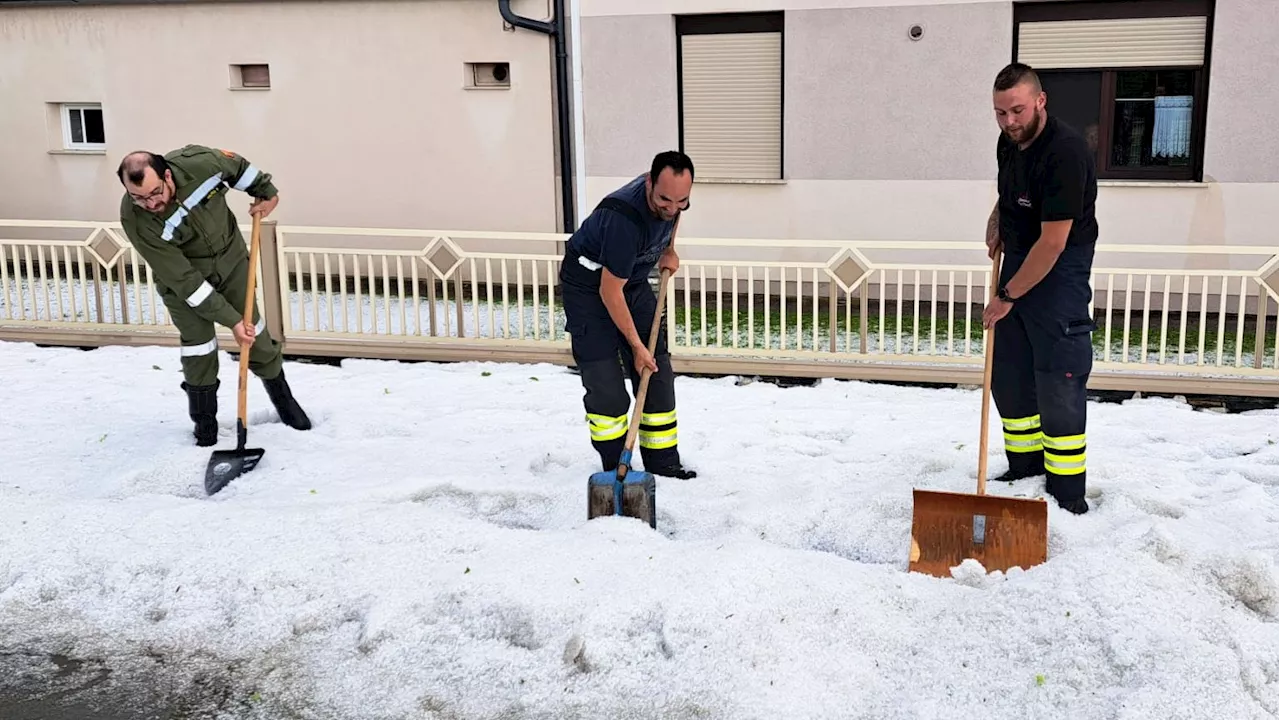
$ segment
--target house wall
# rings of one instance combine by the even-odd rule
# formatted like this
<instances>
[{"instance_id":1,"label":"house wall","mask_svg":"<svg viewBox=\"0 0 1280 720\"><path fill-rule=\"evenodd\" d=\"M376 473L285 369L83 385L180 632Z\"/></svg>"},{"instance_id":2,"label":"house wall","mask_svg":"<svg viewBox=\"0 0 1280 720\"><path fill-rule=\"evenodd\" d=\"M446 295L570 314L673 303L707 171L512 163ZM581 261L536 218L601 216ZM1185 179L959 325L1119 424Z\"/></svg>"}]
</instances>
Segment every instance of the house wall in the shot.
<instances>
[{"instance_id":1,"label":"house wall","mask_svg":"<svg viewBox=\"0 0 1280 720\"><path fill-rule=\"evenodd\" d=\"M506 31L496 3L478 0L387 1L369 2L259 2L20 6L0 8L0 217L97 220L117 218L121 188L114 174L121 156L134 148L164 152L191 142L232 149L275 175L282 201L272 219L291 224L556 232L558 203L551 44L547 36L526 30ZM105 154L60 153L61 130L47 103L102 102L106 137ZM510 62L511 86L506 90L464 90L465 62ZM269 63L270 90L229 90L230 64ZM534 20L549 17L548 0L515 0L513 10ZM236 192L237 210L248 203Z\"/></svg>"},{"instance_id":2,"label":"house wall","mask_svg":"<svg viewBox=\"0 0 1280 720\"><path fill-rule=\"evenodd\" d=\"M994 201L996 123L990 105L990 85L997 71L1012 58L1013 6L1008 2L915 2L833 0L582 0L585 130L589 204L645 169L655 152L679 147L674 14L785 9L783 182L698 182L681 233L700 236L836 239L961 240L980 238ZM1101 182L1098 205L1103 242L1134 244L1226 244L1276 246L1280 212L1277 188L1277 5L1274 0L1218 0L1214 19L1203 183ZM910 25L922 24L927 32L919 42L907 39Z\"/></svg>"}]
</instances>

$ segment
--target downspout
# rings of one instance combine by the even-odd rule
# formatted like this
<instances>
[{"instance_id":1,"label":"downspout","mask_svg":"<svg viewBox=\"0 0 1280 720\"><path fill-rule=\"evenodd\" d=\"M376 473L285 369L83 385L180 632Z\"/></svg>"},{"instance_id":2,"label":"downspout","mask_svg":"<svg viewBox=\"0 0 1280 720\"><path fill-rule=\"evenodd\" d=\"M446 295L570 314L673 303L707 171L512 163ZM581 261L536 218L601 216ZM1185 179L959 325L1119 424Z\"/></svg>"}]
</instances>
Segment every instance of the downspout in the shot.
<instances>
[{"instance_id":1,"label":"downspout","mask_svg":"<svg viewBox=\"0 0 1280 720\"><path fill-rule=\"evenodd\" d=\"M504 21L513 26L551 35L555 45L555 70L561 187L562 216L564 225L563 232L572 233L576 228L574 207L575 203L571 134L571 115L569 99L569 74L564 27L564 0L553 0L553 19L549 22L532 20L515 14L511 8L511 0L498 0L499 11Z\"/></svg>"}]
</instances>

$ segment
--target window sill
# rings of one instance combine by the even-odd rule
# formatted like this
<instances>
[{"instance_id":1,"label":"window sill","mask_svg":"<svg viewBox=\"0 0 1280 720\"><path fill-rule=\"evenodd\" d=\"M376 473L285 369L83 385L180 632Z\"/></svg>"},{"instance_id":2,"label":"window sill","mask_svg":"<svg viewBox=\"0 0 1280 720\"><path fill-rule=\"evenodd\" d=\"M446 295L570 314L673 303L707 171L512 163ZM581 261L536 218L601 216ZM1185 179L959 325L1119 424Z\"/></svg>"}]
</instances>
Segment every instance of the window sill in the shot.
<instances>
[{"instance_id":1,"label":"window sill","mask_svg":"<svg viewBox=\"0 0 1280 720\"><path fill-rule=\"evenodd\" d=\"M259 92L270 91L272 87L247 87L233 86L228 88L230 91L247 92Z\"/></svg>"},{"instance_id":2,"label":"window sill","mask_svg":"<svg viewBox=\"0 0 1280 720\"><path fill-rule=\"evenodd\" d=\"M1103 180L1099 179L1097 183L1099 187L1138 187L1161 188L1201 188L1208 187L1210 183L1191 181L1165 180L1125 180L1115 179Z\"/></svg>"},{"instance_id":3,"label":"window sill","mask_svg":"<svg viewBox=\"0 0 1280 720\"><path fill-rule=\"evenodd\" d=\"M49 155L106 155L107 151L104 149L55 149L47 151Z\"/></svg>"},{"instance_id":4,"label":"window sill","mask_svg":"<svg viewBox=\"0 0 1280 720\"><path fill-rule=\"evenodd\" d=\"M745 185L785 185L789 182L785 179L759 179L737 178L695 178L694 182L704 184Z\"/></svg>"}]
</instances>

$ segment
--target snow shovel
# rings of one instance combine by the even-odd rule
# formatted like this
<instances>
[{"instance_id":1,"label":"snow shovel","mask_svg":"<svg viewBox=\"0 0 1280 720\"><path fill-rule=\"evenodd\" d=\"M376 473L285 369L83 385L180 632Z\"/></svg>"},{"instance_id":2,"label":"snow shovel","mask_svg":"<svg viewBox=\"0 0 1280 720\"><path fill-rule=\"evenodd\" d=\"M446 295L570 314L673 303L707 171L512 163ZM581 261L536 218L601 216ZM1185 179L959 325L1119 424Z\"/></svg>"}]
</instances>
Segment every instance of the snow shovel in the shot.
<instances>
[{"instance_id":1,"label":"snow shovel","mask_svg":"<svg viewBox=\"0 0 1280 720\"><path fill-rule=\"evenodd\" d=\"M239 356L238 413L237 426L237 447L233 450L215 450L210 457L205 476L205 490L210 496L218 492L236 478L254 469L265 453L262 448L246 448L247 436L247 387L249 355L251 344L241 344ZM260 240L260 216L254 214L248 272L249 276L243 315L243 321L246 326L252 326L255 295L256 274Z\"/></svg>"},{"instance_id":2,"label":"snow shovel","mask_svg":"<svg viewBox=\"0 0 1280 720\"><path fill-rule=\"evenodd\" d=\"M1048 530L1047 504L1044 500L986 495L988 428L995 330L994 326L988 331L985 360L976 494L914 489L909 570L944 578L951 576L950 569L969 557L980 561L987 572L1007 570L1015 566L1028 569L1047 560ZM1001 255L998 248L994 254L989 297L994 297L998 287Z\"/></svg>"},{"instance_id":3,"label":"snow shovel","mask_svg":"<svg viewBox=\"0 0 1280 720\"><path fill-rule=\"evenodd\" d=\"M656 479L647 471L633 471L630 466L652 371L645 367L642 375L623 452L616 470L604 470L591 475L588 484L588 520L605 515L622 515L639 519L648 523L651 528L656 528ZM656 310L647 347L651 355L655 352L660 330L670 270L662 270Z\"/></svg>"}]
</instances>

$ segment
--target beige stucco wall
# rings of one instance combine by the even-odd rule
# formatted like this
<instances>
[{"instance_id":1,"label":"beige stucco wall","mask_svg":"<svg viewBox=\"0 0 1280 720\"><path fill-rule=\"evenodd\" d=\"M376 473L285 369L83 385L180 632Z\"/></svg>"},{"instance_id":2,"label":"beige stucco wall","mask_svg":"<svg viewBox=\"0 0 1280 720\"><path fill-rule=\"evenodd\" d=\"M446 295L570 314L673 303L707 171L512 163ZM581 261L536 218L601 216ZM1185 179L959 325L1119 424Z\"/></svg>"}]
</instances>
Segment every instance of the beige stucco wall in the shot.
<instances>
[{"instance_id":1,"label":"beige stucco wall","mask_svg":"<svg viewBox=\"0 0 1280 720\"><path fill-rule=\"evenodd\" d=\"M273 219L292 224L502 230L556 231L558 211L550 40L527 30L506 31L495 2L477 0L392 0L372 2L254 2L0 8L0 218L111 219L117 216L121 189L113 173L122 153L139 148L162 152L191 142L237 150L275 176L283 199ZM47 130L46 102L102 102L108 151L97 155L49 153L56 139ZM510 90L463 90L464 62L510 62ZM272 88L266 91L228 90L230 64L269 62ZM517 0L512 6L520 14L537 19L549 17L548 0Z\"/></svg>"},{"instance_id":2,"label":"beige stucco wall","mask_svg":"<svg viewBox=\"0 0 1280 720\"><path fill-rule=\"evenodd\" d=\"M1012 55L1012 5L1008 2L938 2L930 4L865 0L583 0L583 83L589 204L646 168L654 153L678 146L674 13L787 9L784 64L784 184L697 183L681 232L687 235L829 239L962 240L979 238L994 200L996 124L990 108L989 82ZM1280 211L1277 181L1277 13L1275 0L1236 0L1218 3L1214 30L1204 184L1102 183L1097 204L1104 243L1276 245ZM917 43L907 39L907 28L916 22L925 26L926 36Z\"/></svg>"}]
</instances>

